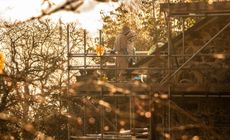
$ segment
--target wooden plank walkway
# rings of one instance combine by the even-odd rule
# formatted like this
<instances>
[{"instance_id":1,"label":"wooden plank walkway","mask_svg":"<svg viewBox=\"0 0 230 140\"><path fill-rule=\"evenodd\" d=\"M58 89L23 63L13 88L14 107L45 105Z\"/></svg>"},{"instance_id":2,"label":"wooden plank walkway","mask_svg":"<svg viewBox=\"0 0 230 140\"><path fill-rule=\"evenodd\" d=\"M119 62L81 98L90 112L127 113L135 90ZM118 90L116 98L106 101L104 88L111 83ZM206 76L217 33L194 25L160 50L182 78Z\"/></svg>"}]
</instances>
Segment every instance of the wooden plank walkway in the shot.
<instances>
[{"instance_id":1,"label":"wooden plank walkway","mask_svg":"<svg viewBox=\"0 0 230 140\"><path fill-rule=\"evenodd\" d=\"M171 15L169 16L183 16L208 15L230 15L230 1L223 1L219 2L214 2L211 4L206 3L204 2L186 3L169 3L171 4L166 3L162 3L160 6L160 10L163 12L167 12Z\"/></svg>"},{"instance_id":2,"label":"wooden plank walkway","mask_svg":"<svg viewBox=\"0 0 230 140\"><path fill-rule=\"evenodd\" d=\"M166 93L168 92L168 88L164 86L161 86L160 83L154 83L142 84L140 83L138 84L134 82L120 82L116 83L105 83L105 85L98 85L91 83L81 84L83 85L77 86L74 90L77 96L100 96L103 91L103 96L130 96L130 95L134 96L149 95L149 93L160 92ZM171 92L174 94L188 94L192 93L194 96L197 93L206 95L207 94L221 95L222 94L226 95L230 95L230 83L212 83L206 84L186 83L172 83L171 86L172 84Z\"/></svg>"}]
</instances>

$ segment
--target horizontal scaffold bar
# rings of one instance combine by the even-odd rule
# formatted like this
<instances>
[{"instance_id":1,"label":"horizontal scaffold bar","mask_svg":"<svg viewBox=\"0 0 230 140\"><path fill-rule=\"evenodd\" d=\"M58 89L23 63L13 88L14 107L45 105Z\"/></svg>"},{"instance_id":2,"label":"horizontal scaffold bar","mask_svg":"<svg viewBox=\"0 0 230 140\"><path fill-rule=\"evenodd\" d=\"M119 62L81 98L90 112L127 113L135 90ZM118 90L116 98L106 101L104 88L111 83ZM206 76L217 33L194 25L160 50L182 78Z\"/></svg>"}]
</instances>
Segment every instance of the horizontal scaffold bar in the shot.
<instances>
[{"instance_id":1,"label":"horizontal scaffold bar","mask_svg":"<svg viewBox=\"0 0 230 140\"><path fill-rule=\"evenodd\" d=\"M113 57L111 58L116 57L166 57L170 56L164 53L165 54L159 54L143 55L113 55L107 54L100 56L99 56L95 54L81 54L83 53L71 54L70 52L69 57ZM201 53L196 56L211 56L215 57L217 55L230 56L230 54L228 53ZM170 57L189 57L193 55L194 54L171 54Z\"/></svg>"},{"instance_id":2,"label":"horizontal scaffold bar","mask_svg":"<svg viewBox=\"0 0 230 140\"><path fill-rule=\"evenodd\" d=\"M161 86L160 83L147 83L147 85L138 85L135 83L126 81L126 83L124 82L110 83L111 87L105 87L102 85L98 86L98 85L89 84L92 86L90 86L87 84L81 84L83 85L77 87L75 91L76 92L76 96L81 95L81 96L86 94L83 93L90 93L86 95L94 95L94 94L99 96L101 92L110 96L120 96L116 93L120 93L122 97L123 96L132 96L149 95L149 93L156 93L160 92L167 93L168 89L164 87ZM183 94L198 93L203 95L212 94L218 95L219 94L230 95L230 83L209 83L208 86L204 84L190 83L171 83L171 92L177 94Z\"/></svg>"},{"instance_id":3,"label":"horizontal scaffold bar","mask_svg":"<svg viewBox=\"0 0 230 140\"><path fill-rule=\"evenodd\" d=\"M205 15L209 15L209 14L217 16L229 14L227 15L230 15L230 1L217 1L219 2L214 2L210 3L206 2L202 2L186 3L163 3L160 5L160 9L162 12L166 12L169 13L170 16L181 16L185 15L190 16L201 15L199 16Z\"/></svg>"}]
</instances>

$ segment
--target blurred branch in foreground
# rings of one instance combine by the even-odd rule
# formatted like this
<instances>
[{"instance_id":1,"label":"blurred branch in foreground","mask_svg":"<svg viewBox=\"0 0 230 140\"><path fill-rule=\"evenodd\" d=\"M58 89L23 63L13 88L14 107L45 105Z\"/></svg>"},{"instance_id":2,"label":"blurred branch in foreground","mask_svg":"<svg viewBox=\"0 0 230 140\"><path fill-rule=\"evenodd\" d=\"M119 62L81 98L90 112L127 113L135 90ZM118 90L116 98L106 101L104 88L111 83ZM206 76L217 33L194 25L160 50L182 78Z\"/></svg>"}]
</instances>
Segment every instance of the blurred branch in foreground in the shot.
<instances>
[{"instance_id":1,"label":"blurred branch in foreground","mask_svg":"<svg viewBox=\"0 0 230 140\"><path fill-rule=\"evenodd\" d=\"M57 12L62 11L71 11L76 12L79 8L79 7L83 5L84 1L85 0L66 0L65 2L58 5L55 5L50 2L51 1L44 0L43 3L48 2L48 8L45 9L41 11L41 14L37 16L33 16L28 19L27 19L23 21L19 21L12 23L10 23L6 22L2 24L4 25L0 25L1 26L9 28L9 27L16 26L20 24L28 22L33 20L37 19L41 20L40 19L46 16L48 16ZM97 0L95 1L102 2L109 2L109 0ZM116 0L113 0L113 2L116 2Z\"/></svg>"}]
</instances>

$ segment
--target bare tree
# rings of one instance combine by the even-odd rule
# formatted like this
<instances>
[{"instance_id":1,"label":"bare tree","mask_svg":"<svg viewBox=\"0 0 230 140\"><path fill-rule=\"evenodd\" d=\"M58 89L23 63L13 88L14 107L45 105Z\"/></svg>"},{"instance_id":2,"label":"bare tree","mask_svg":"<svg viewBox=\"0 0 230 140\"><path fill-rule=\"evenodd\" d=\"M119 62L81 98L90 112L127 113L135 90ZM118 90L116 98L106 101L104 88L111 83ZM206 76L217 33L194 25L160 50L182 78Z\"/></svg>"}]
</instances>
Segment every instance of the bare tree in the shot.
<instances>
[{"instance_id":1,"label":"bare tree","mask_svg":"<svg viewBox=\"0 0 230 140\"><path fill-rule=\"evenodd\" d=\"M20 137L19 133L24 132L23 138L34 137L39 133L32 133L27 129L29 125L20 125L23 124L32 124L33 128L45 130L44 125L41 121L47 120L53 115L57 114L66 118L63 112L65 112L67 99L65 95L65 89L67 84L66 65L66 26L61 24L52 24L49 20L41 21L35 20L35 21L4 29L1 34L3 39L1 41L2 47L6 55L6 65L4 73L1 77L1 89L0 96L1 98L0 107L2 114L0 116L1 120L0 121L6 125L0 125L0 131L7 131L5 132L1 132L1 135L14 135L11 133L15 133L15 138ZM77 35L80 29L75 25L71 23L70 27L75 36L72 37L72 45L77 48L81 38ZM4 119L4 114L12 118L16 118L17 121L12 121L12 119Z\"/></svg>"}]
</instances>

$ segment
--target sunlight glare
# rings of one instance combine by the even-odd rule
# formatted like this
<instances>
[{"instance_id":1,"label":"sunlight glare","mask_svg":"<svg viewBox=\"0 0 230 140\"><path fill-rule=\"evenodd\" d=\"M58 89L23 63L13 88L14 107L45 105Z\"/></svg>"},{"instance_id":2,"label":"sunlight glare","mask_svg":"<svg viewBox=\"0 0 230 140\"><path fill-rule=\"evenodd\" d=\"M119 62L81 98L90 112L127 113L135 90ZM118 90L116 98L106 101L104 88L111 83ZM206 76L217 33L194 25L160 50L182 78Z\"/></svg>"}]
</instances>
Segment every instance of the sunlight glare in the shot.
<instances>
[{"instance_id":1,"label":"sunlight glare","mask_svg":"<svg viewBox=\"0 0 230 140\"><path fill-rule=\"evenodd\" d=\"M208 0L208 4L211 4L209 5L213 4L213 0Z\"/></svg>"},{"instance_id":2,"label":"sunlight glare","mask_svg":"<svg viewBox=\"0 0 230 140\"><path fill-rule=\"evenodd\" d=\"M56 21L56 22L60 19L65 23L74 22L78 22L80 26L88 31L93 33L98 32L98 30L102 28L102 23L101 14L100 16L101 11L108 12L115 9L118 5L118 3L112 2L104 3L100 3L93 0L85 0L83 5L78 9L78 12L73 12L61 11L56 13L51 16L50 17L52 21ZM41 14L41 10L48 7L48 5L40 0L26 0L20 1L14 0L4 1L0 0L0 14L3 19L4 20L12 22L17 21L25 20L32 17L38 16ZM66 1L64 0L52 0L53 7L64 3Z\"/></svg>"},{"instance_id":3,"label":"sunlight glare","mask_svg":"<svg viewBox=\"0 0 230 140\"><path fill-rule=\"evenodd\" d=\"M79 13L75 12L77 13L62 11L61 11L52 15L51 18L52 20L56 21L60 19L61 19L63 23L77 22L81 28L85 29L92 34L98 34L98 31L102 28L103 24L103 22L100 14L103 10L104 13L108 13L118 7L118 3L111 2L105 3L99 3L92 0L85 0L83 5L79 8ZM60 1L62 0L57 0Z\"/></svg>"},{"instance_id":4,"label":"sunlight glare","mask_svg":"<svg viewBox=\"0 0 230 140\"><path fill-rule=\"evenodd\" d=\"M84 4L81 10L80 8L80 14L78 16L79 21L82 27L87 30L94 33L98 32L102 27L102 19L100 14L102 11L106 13L107 13L113 10L118 6L117 3L111 3L113 2L105 3L97 3L93 2L94 6L92 7L92 2L89 3L91 0L87 0L88 2L85 2L85 7ZM89 6L90 4L91 6ZM87 5L88 4L88 7Z\"/></svg>"},{"instance_id":5,"label":"sunlight glare","mask_svg":"<svg viewBox=\"0 0 230 140\"><path fill-rule=\"evenodd\" d=\"M22 1L12 0L8 0L7 2L5 1L0 1L0 13L1 17L5 20L12 21L24 20L33 16L36 16L40 14L42 12L40 11L42 2L41 0L32 0L34 1L28 0L23 0L23 3Z\"/></svg>"}]
</instances>

